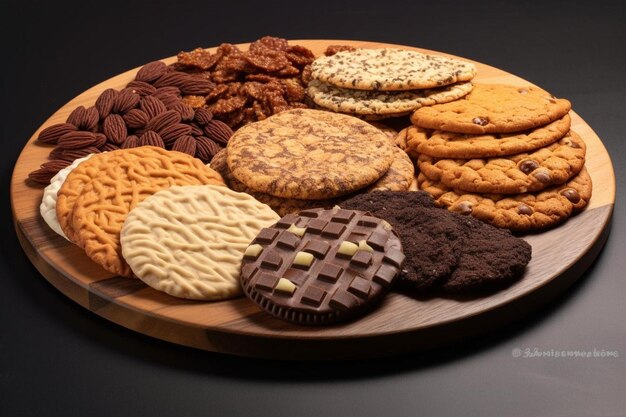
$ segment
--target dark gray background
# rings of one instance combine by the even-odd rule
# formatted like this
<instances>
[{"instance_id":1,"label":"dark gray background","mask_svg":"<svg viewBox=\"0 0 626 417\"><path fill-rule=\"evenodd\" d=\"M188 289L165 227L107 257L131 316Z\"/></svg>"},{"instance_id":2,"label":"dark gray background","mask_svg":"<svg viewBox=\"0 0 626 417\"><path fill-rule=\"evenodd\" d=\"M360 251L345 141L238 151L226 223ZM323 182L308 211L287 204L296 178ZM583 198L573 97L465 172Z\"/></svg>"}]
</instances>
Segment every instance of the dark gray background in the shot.
<instances>
[{"instance_id":1,"label":"dark gray background","mask_svg":"<svg viewBox=\"0 0 626 417\"><path fill-rule=\"evenodd\" d=\"M0 415L176 415L180 416L321 415L532 415L605 416L626 415L626 256L626 221L623 214L626 168L624 159L626 47L624 2L401 1L311 2L243 2L230 0L192 4L159 1L68 5L58 2L36 5L23 1L2 1L2 125L0 231L2 246L0 258ZM285 363L241 358L192 350L145 337L99 318L63 296L42 278L24 255L16 239L11 220L8 186L13 165L25 141L56 109L92 85L140 64L197 47L250 41L267 34L293 38L326 38L376 40L440 50L486 63L518 75L572 101L573 107L601 137L613 159L618 186L612 231L605 248L589 271L570 289L548 307L506 329L441 350L381 360L333 364ZM513 358L512 349L619 351L619 359Z\"/></svg>"}]
</instances>

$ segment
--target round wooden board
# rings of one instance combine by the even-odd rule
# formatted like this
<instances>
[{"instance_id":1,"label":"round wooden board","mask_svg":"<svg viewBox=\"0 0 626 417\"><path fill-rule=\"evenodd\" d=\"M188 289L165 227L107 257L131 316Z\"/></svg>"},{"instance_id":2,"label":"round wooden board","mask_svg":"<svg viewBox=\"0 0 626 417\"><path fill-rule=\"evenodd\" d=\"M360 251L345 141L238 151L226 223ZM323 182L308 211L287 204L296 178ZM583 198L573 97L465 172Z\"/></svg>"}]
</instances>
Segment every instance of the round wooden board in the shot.
<instances>
[{"instance_id":1,"label":"round wooden board","mask_svg":"<svg viewBox=\"0 0 626 417\"><path fill-rule=\"evenodd\" d=\"M179 344L212 351L265 358L323 360L384 356L438 346L495 329L518 319L552 299L578 278L597 256L607 238L615 197L615 178L610 158L600 139L580 117L572 111L572 129L581 135L587 144L587 167L594 184L593 197L584 211L551 231L524 237L533 246L533 257L522 279L505 289L488 296L474 297L455 297L438 295L414 297L398 293L389 294L377 309L357 321L328 327L302 327L279 321L262 311L246 298L208 303L178 299L153 290L138 280L115 277L91 261L80 249L54 233L38 214L43 191L26 183L27 174L47 160L50 147L36 144L35 139L43 128L55 123L64 122L71 111L79 105L92 106L100 92L107 88L121 89L134 78L136 68L92 87L59 109L34 133L17 160L12 179L11 198L16 231L26 254L44 277L63 293L84 307L109 320L144 334ZM433 53L442 53L409 47L369 42L334 40L295 40L289 42L306 46L319 56L330 44L348 44L360 47L380 47L393 46ZM477 82L529 85L526 80L477 62ZM172 57L162 61L172 64L177 58Z\"/></svg>"}]
</instances>

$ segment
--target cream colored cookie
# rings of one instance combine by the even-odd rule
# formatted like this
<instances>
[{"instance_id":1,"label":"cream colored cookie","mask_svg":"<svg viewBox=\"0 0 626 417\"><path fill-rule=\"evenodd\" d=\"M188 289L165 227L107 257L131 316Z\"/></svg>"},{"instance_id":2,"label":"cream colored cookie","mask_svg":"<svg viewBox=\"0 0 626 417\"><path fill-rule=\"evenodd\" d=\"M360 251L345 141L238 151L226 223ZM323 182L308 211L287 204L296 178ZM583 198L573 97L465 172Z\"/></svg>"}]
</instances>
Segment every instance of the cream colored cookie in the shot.
<instances>
[{"instance_id":1,"label":"cream colored cookie","mask_svg":"<svg viewBox=\"0 0 626 417\"><path fill-rule=\"evenodd\" d=\"M271 208L245 193L239 193L222 186L207 185L203 186L178 186L157 192L140 203L128 214L121 230L122 254L136 276L151 287L177 297L198 300L219 300L233 297L242 293L239 281L240 266L246 249L260 230L277 222L280 218Z\"/></svg>"},{"instance_id":2,"label":"cream colored cookie","mask_svg":"<svg viewBox=\"0 0 626 417\"><path fill-rule=\"evenodd\" d=\"M342 51L330 56L323 56L316 59L311 65L311 78L334 86L352 89L389 91L421 89L438 87L472 79L476 73L475 64L441 55L424 54L416 51L391 48L381 48L379 49L358 49L351 51Z\"/></svg>"},{"instance_id":3,"label":"cream colored cookie","mask_svg":"<svg viewBox=\"0 0 626 417\"><path fill-rule=\"evenodd\" d=\"M82 162L89 159L94 154L90 154L85 157L76 159L72 164L59 171L55 176L51 178L50 183L44 190L42 201L40 205L40 214L44 220L53 231L68 240L70 240L63 231L58 221L56 209L58 192L65 181L70 172L73 170Z\"/></svg>"},{"instance_id":4,"label":"cream colored cookie","mask_svg":"<svg viewBox=\"0 0 626 417\"><path fill-rule=\"evenodd\" d=\"M472 82L463 82L437 88L403 91L390 91L386 92L348 89L336 87L313 79L308 85L307 93L315 103L323 108L337 112L362 115L389 115L413 111L423 106L431 105L439 103L446 103L464 96L472 90Z\"/></svg>"},{"instance_id":5,"label":"cream colored cookie","mask_svg":"<svg viewBox=\"0 0 626 417\"><path fill-rule=\"evenodd\" d=\"M150 146L143 146L135 148L112 151L107 154L117 154L117 158L111 158L82 190L74 203L71 215L71 227L76 237L75 241L93 261L99 264L108 271L121 276L132 277L132 272L122 257L119 236L120 230L128 212L147 197L163 189L179 185L224 185L221 176L211 168L205 166L200 160L183 153ZM83 162L75 171L84 165L92 163L96 156L87 161Z\"/></svg>"},{"instance_id":6,"label":"cream colored cookie","mask_svg":"<svg viewBox=\"0 0 626 417\"><path fill-rule=\"evenodd\" d=\"M317 200L337 197L351 193L372 184L387 172L393 160L393 146L383 132L368 123L353 117L325 111L306 109L295 109L282 112L261 121L247 125L235 132L228 142L227 162L232 175L252 190L279 197Z\"/></svg>"}]
</instances>

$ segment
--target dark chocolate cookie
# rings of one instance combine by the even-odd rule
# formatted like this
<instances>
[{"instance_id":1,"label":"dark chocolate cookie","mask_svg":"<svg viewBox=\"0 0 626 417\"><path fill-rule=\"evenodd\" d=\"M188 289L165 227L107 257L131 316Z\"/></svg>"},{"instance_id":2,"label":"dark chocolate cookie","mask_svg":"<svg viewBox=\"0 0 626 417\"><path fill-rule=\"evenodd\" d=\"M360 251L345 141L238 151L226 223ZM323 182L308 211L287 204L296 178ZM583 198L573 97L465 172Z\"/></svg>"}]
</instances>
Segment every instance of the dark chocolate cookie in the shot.
<instances>
[{"instance_id":1,"label":"dark chocolate cookie","mask_svg":"<svg viewBox=\"0 0 626 417\"><path fill-rule=\"evenodd\" d=\"M262 229L246 251L241 268L241 283L246 295L266 311L281 319L305 325L318 325L347 320L363 313L383 297L398 275L405 258L400 241L386 221L370 216L364 212L335 208L330 210L314 209L301 211L299 215L289 213L271 227Z\"/></svg>"},{"instance_id":2,"label":"dark chocolate cookie","mask_svg":"<svg viewBox=\"0 0 626 417\"><path fill-rule=\"evenodd\" d=\"M422 291L442 285L443 291L460 292L497 287L508 283L521 276L531 257L531 246L523 240L514 236L507 230L497 228L479 221L471 217L449 212L433 206L432 201L420 192L381 192L356 196L344 202L341 208L364 210L391 223L401 239L407 259L402 270L400 282L409 282L413 288Z\"/></svg>"},{"instance_id":3,"label":"dark chocolate cookie","mask_svg":"<svg viewBox=\"0 0 626 417\"><path fill-rule=\"evenodd\" d=\"M415 289L424 291L436 286L449 278L459 261L465 236L462 226L444 210L435 209L433 201L429 194L424 192L376 192L365 194L357 195L341 204L341 208L367 211L390 222L401 238L407 260L404 265L401 274L401 281Z\"/></svg>"}]
</instances>

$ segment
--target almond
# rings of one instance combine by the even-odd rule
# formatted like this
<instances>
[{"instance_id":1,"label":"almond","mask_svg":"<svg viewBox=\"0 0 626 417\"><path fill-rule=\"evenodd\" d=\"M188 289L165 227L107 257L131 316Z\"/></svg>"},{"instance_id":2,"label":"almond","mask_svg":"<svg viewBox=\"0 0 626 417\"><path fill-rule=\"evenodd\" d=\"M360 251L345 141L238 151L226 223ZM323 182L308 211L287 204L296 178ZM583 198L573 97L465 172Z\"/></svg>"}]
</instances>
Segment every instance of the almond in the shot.
<instances>
[{"instance_id":1,"label":"almond","mask_svg":"<svg viewBox=\"0 0 626 417\"><path fill-rule=\"evenodd\" d=\"M158 131L159 134L163 140L167 145L172 143L182 136L189 135L192 131L191 126L184 124L178 123L173 125L168 126Z\"/></svg>"},{"instance_id":2,"label":"almond","mask_svg":"<svg viewBox=\"0 0 626 417\"><path fill-rule=\"evenodd\" d=\"M71 162L79 158L81 158L94 153L99 153L101 152L98 148L93 146L77 149L66 149L61 152L59 159L65 160Z\"/></svg>"},{"instance_id":3,"label":"almond","mask_svg":"<svg viewBox=\"0 0 626 417\"><path fill-rule=\"evenodd\" d=\"M141 99L139 106L139 108L145 112L149 117L151 119L162 113L166 112L167 110L164 104L157 98L153 96L148 96Z\"/></svg>"},{"instance_id":4,"label":"almond","mask_svg":"<svg viewBox=\"0 0 626 417\"><path fill-rule=\"evenodd\" d=\"M97 98L95 106L98 111L100 119L105 119L111 112L114 103L119 93L115 90L109 88L101 93L101 95Z\"/></svg>"},{"instance_id":5,"label":"almond","mask_svg":"<svg viewBox=\"0 0 626 417\"><path fill-rule=\"evenodd\" d=\"M71 124L77 127L78 128L80 128L81 121L85 118L85 114L86 110L84 106L78 106L70 113L66 121L66 122Z\"/></svg>"},{"instance_id":6,"label":"almond","mask_svg":"<svg viewBox=\"0 0 626 417\"><path fill-rule=\"evenodd\" d=\"M221 121L215 119L208 122L203 128L205 133L208 138L220 144L226 145L233 133L232 129L225 123Z\"/></svg>"},{"instance_id":7,"label":"almond","mask_svg":"<svg viewBox=\"0 0 626 417\"><path fill-rule=\"evenodd\" d=\"M210 139L204 136L196 137L196 157L197 157L206 163L210 162L214 155L222 149L219 145Z\"/></svg>"},{"instance_id":8,"label":"almond","mask_svg":"<svg viewBox=\"0 0 626 417\"><path fill-rule=\"evenodd\" d=\"M140 109L132 109L126 113L123 117L124 121L129 128L136 129L143 127L147 124L150 118L146 112Z\"/></svg>"},{"instance_id":9,"label":"almond","mask_svg":"<svg viewBox=\"0 0 626 417\"><path fill-rule=\"evenodd\" d=\"M179 113L173 110L169 110L165 112L158 115L150 120L146 125L146 130L150 130L159 131L167 127L181 122L181 117Z\"/></svg>"},{"instance_id":10,"label":"almond","mask_svg":"<svg viewBox=\"0 0 626 417\"><path fill-rule=\"evenodd\" d=\"M194 120L200 125L205 125L209 123L213 118L213 115L211 111L206 108L197 108L195 111Z\"/></svg>"},{"instance_id":11,"label":"almond","mask_svg":"<svg viewBox=\"0 0 626 417\"><path fill-rule=\"evenodd\" d=\"M162 75L159 79L155 81L154 86L158 88L163 87L170 86L174 86L182 89L181 87L185 82L191 78L191 76L183 72L173 71L174 72L169 72Z\"/></svg>"},{"instance_id":12,"label":"almond","mask_svg":"<svg viewBox=\"0 0 626 417\"><path fill-rule=\"evenodd\" d=\"M60 137L57 143L59 148L66 149L78 149L90 146L96 143L100 140L96 134L92 132L82 131L72 131L67 133L66 133Z\"/></svg>"},{"instance_id":13,"label":"almond","mask_svg":"<svg viewBox=\"0 0 626 417\"><path fill-rule=\"evenodd\" d=\"M176 111L181 115L181 119L184 121L189 121L193 120L195 114L194 109L190 106L186 104L181 101L178 101L172 108L172 110Z\"/></svg>"},{"instance_id":14,"label":"almond","mask_svg":"<svg viewBox=\"0 0 626 417\"><path fill-rule=\"evenodd\" d=\"M154 146L158 147L165 148L165 145L162 139L155 131L149 130L140 137L138 141L139 146Z\"/></svg>"},{"instance_id":15,"label":"almond","mask_svg":"<svg viewBox=\"0 0 626 417\"><path fill-rule=\"evenodd\" d=\"M215 84L208 80L191 76L186 80L184 81L182 85L178 86L183 94L188 95L204 95L208 94L215 88Z\"/></svg>"},{"instance_id":16,"label":"almond","mask_svg":"<svg viewBox=\"0 0 626 417\"><path fill-rule=\"evenodd\" d=\"M131 88L134 93L144 96L150 95L156 92L156 88L147 82L134 80L127 84L127 88Z\"/></svg>"},{"instance_id":17,"label":"almond","mask_svg":"<svg viewBox=\"0 0 626 417\"><path fill-rule=\"evenodd\" d=\"M196 139L188 135L184 135L186 136L182 136L175 141L173 147L172 145L172 150L182 152L195 157L196 149Z\"/></svg>"},{"instance_id":18,"label":"almond","mask_svg":"<svg viewBox=\"0 0 626 417\"><path fill-rule=\"evenodd\" d=\"M127 88L121 91L120 91L113 105L112 112L117 113L125 113L131 109L137 106L141 98L139 94L134 93L131 88Z\"/></svg>"},{"instance_id":19,"label":"almond","mask_svg":"<svg viewBox=\"0 0 626 417\"><path fill-rule=\"evenodd\" d=\"M167 65L160 61L154 61L145 65L139 69L136 75L135 80L144 82L148 83L152 83L164 74L167 70Z\"/></svg>"},{"instance_id":20,"label":"almond","mask_svg":"<svg viewBox=\"0 0 626 417\"><path fill-rule=\"evenodd\" d=\"M110 114L104 121L102 127L104 133L108 139L112 142L116 144L121 144L127 136L127 130L125 122L122 116L115 114Z\"/></svg>"},{"instance_id":21,"label":"almond","mask_svg":"<svg viewBox=\"0 0 626 417\"><path fill-rule=\"evenodd\" d=\"M97 131L98 125L100 118L99 113L96 107L92 105L92 107L87 108L84 114L80 124L78 127L81 129L92 131L94 132Z\"/></svg>"},{"instance_id":22,"label":"almond","mask_svg":"<svg viewBox=\"0 0 626 417\"><path fill-rule=\"evenodd\" d=\"M120 148L119 146L110 142L106 142L104 145L99 148L101 151L102 152L107 152L117 150L121 149Z\"/></svg>"},{"instance_id":23,"label":"almond","mask_svg":"<svg viewBox=\"0 0 626 417\"><path fill-rule=\"evenodd\" d=\"M121 145L121 149L123 149L132 148L140 146L139 143L139 138L135 135L129 135Z\"/></svg>"},{"instance_id":24,"label":"almond","mask_svg":"<svg viewBox=\"0 0 626 417\"><path fill-rule=\"evenodd\" d=\"M60 123L53 125L46 128L41 131L37 139L39 142L49 144L56 144L61 136L71 131L76 131L77 127L72 124L68 123Z\"/></svg>"}]
</instances>

